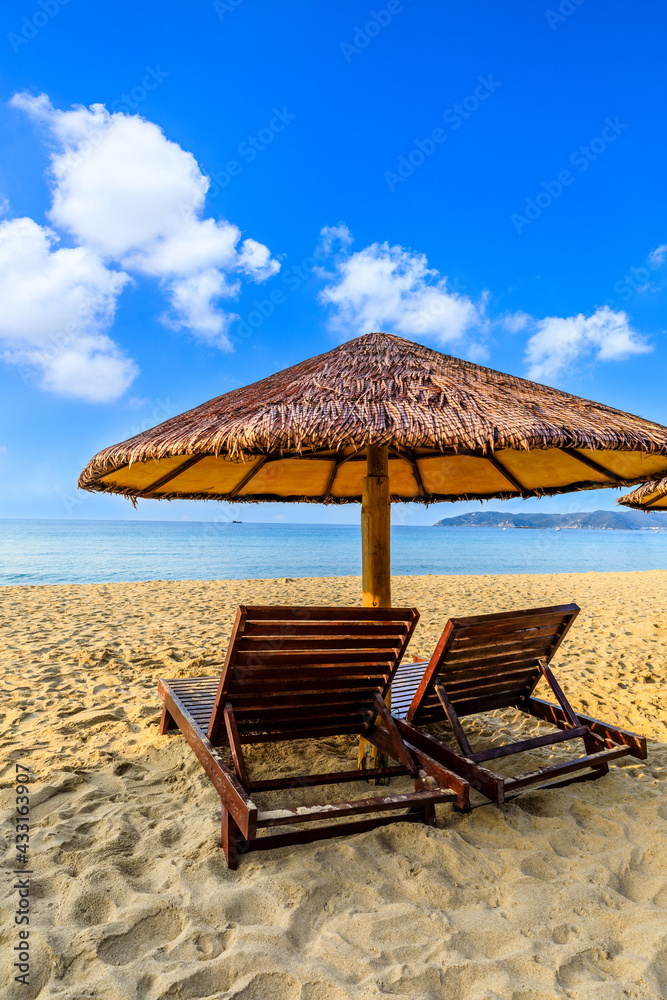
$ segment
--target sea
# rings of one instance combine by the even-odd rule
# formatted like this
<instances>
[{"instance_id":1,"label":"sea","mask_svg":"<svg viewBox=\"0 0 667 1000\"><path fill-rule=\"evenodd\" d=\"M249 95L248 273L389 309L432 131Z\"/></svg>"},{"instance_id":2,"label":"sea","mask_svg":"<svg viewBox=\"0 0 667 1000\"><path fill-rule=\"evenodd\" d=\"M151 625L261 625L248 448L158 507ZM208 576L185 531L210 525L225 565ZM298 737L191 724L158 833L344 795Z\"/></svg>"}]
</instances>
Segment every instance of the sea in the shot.
<instances>
[{"instance_id":1,"label":"sea","mask_svg":"<svg viewBox=\"0 0 667 1000\"><path fill-rule=\"evenodd\" d=\"M361 539L359 526L340 525L179 521L125 521L0 519L0 585L81 584L119 581L253 579L361 575ZM564 573L667 569L667 530L530 529L485 527L396 526L392 527L392 571L393 575Z\"/></svg>"}]
</instances>

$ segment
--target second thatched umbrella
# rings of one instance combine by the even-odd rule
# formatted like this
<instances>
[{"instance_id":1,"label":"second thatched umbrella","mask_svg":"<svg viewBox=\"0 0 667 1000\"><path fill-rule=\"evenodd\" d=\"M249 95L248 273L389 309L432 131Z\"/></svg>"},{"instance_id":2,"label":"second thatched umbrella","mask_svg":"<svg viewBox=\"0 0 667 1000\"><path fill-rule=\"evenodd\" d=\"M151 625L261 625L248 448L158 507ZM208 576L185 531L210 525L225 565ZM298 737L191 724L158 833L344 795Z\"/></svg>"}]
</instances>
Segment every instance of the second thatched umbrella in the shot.
<instances>
[{"instance_id":1,"label":"second thatched umbrella","mask_svg":"<svg viewBox=\"0 0 667 1000\"><path fill-rule=\"evenodd\" d=\"M650 480L628 494L618 499L617 503L635 509L649 511L667 510L667 478Z\"/></svg>"},{"instance_id":2,"label":"second thatched umbrella","mask_svg":"<svg viewBox=\"0 0 667 1000\"><path fill-rule=\"evenodd\" d=\"M222 395L94 456L80 477L79 486L90 491L122 494L132 498L339 503L362 503L363 605L391 606L389 531L391 501L428 502L540 496L587 489L629 485L667 476L667 428L636 416L443 354L395 336L373 332L258 382Z\"/></svg>"}]
</instances>

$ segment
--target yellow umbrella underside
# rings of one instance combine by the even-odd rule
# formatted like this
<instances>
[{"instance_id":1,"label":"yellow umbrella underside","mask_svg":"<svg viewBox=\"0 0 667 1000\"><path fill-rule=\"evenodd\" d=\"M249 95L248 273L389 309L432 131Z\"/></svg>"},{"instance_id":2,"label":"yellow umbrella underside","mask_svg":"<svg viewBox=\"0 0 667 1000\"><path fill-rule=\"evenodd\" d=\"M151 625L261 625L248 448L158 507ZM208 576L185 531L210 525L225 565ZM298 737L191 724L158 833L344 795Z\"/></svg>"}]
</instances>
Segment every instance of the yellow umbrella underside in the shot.
<instances>
[{"instance_id":1,"label":"yellow umbrella underside","mask_svg":"<svg viewBox=\"0 0 667 1000\"><path fill-rule=\"evenodd\" d=\"M448 500L538 496L613 485L628 485L667 474L667 456L658 453L580 448L532 448L528 450L504 449L484 454L461 452L448 454L419 448L408 455L389 449L389 491L392 501L440 502ZM348 450L340 452L319 452L298 456L251 456L245 461L233 461L223 455L177 455L122 465L88 484L88 489L154 499L196 498L233 501L305 501L327 503L360 503L366 471L366 452ZM667 507L667 489L663 500Z\"/></svg>"}]
</instances>

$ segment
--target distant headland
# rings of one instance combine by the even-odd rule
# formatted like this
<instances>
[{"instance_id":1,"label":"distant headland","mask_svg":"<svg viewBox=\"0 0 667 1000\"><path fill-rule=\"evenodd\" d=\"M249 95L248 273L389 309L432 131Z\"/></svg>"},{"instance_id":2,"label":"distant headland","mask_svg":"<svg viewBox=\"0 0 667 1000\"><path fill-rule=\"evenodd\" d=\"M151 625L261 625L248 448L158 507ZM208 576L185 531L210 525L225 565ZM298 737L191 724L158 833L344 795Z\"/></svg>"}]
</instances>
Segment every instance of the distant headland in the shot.
<instances>
[{"instance_id":1,"label":"distant headland","mask_svg":"<svg viewBox=\"0 0 667 1000\"><path fill-rule=\"evenodd\" d=\"M492 510L488 511L471 512L439 520L434 526L449 527L463 527L474 526L512 528L602 529L611 530L641 530L661 528L667 529L667 513L664 514L630 510L625 511L603 510L567 514L549 513L528 513L522 514Z\"/></svg>"}]
</instances>

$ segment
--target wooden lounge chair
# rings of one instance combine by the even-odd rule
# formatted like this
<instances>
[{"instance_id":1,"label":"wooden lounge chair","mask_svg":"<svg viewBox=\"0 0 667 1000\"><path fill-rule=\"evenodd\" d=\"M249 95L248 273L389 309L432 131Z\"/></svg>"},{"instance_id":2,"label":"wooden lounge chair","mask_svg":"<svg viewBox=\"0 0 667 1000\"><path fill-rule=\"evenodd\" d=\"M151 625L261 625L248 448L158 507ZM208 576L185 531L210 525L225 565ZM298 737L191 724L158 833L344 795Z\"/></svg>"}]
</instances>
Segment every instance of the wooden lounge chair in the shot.
<instances>
[{"instance_id":1,"label":"wooden lounge chair","mask_svg":"<svg viewBox=\"0 0 667 1000\"><path fill-rule=\"evenodd\" d=\"M420 615L415 609L383 609L241 606L238 610L221 676L159 680L159 692L164 704L160 733L179 727L220 795L222 806L222 843L229 868L236 868L238 852L282 846L366 830L397 821L435 822L434 804L455 800L458 808L468 809L469 784L402 738L383 700ZM242 744L313 739L341 734L362 735L399 762L392 766L364 771L355 770L254 780L248 772ZM318 805L260 811L250 796L258 792L369 779L389 775L410 775L415 781L415 792ZM347 818L360 813L372 814L366 819L258 836L258 829ZM235 774L214 748L224 743L230 746Z\"/></svg>"},{"instance_id":2,"label":"wooden lounge chair","mask_svg":"<svg viewBox=\"0 0 667 1000\"><path fill-rule=\"evenodd\" d=\"M526 786L556 787L574 781L594 779L608 772L608 761L630 754L641 759L646 759L646 739L574 711L548 666L580 608L574 604L505 613L450 619L416 689L405 720L396 719L402 737L466 779L475 788L497 803ZM557 727L557 732L473 752L460 721L464 716L511 706ZM483 766L484 762L573 739L582 739L586 755L504 779ZM458 751L420 730L418 726L448 719L458 744ZM540 678L546 678L558 705L533 697L533 692ZM412 663L399 685L398 706L404 701L417 663ZM565 776L584 770L584 775Z\"/></svg>"}]
</instances>

